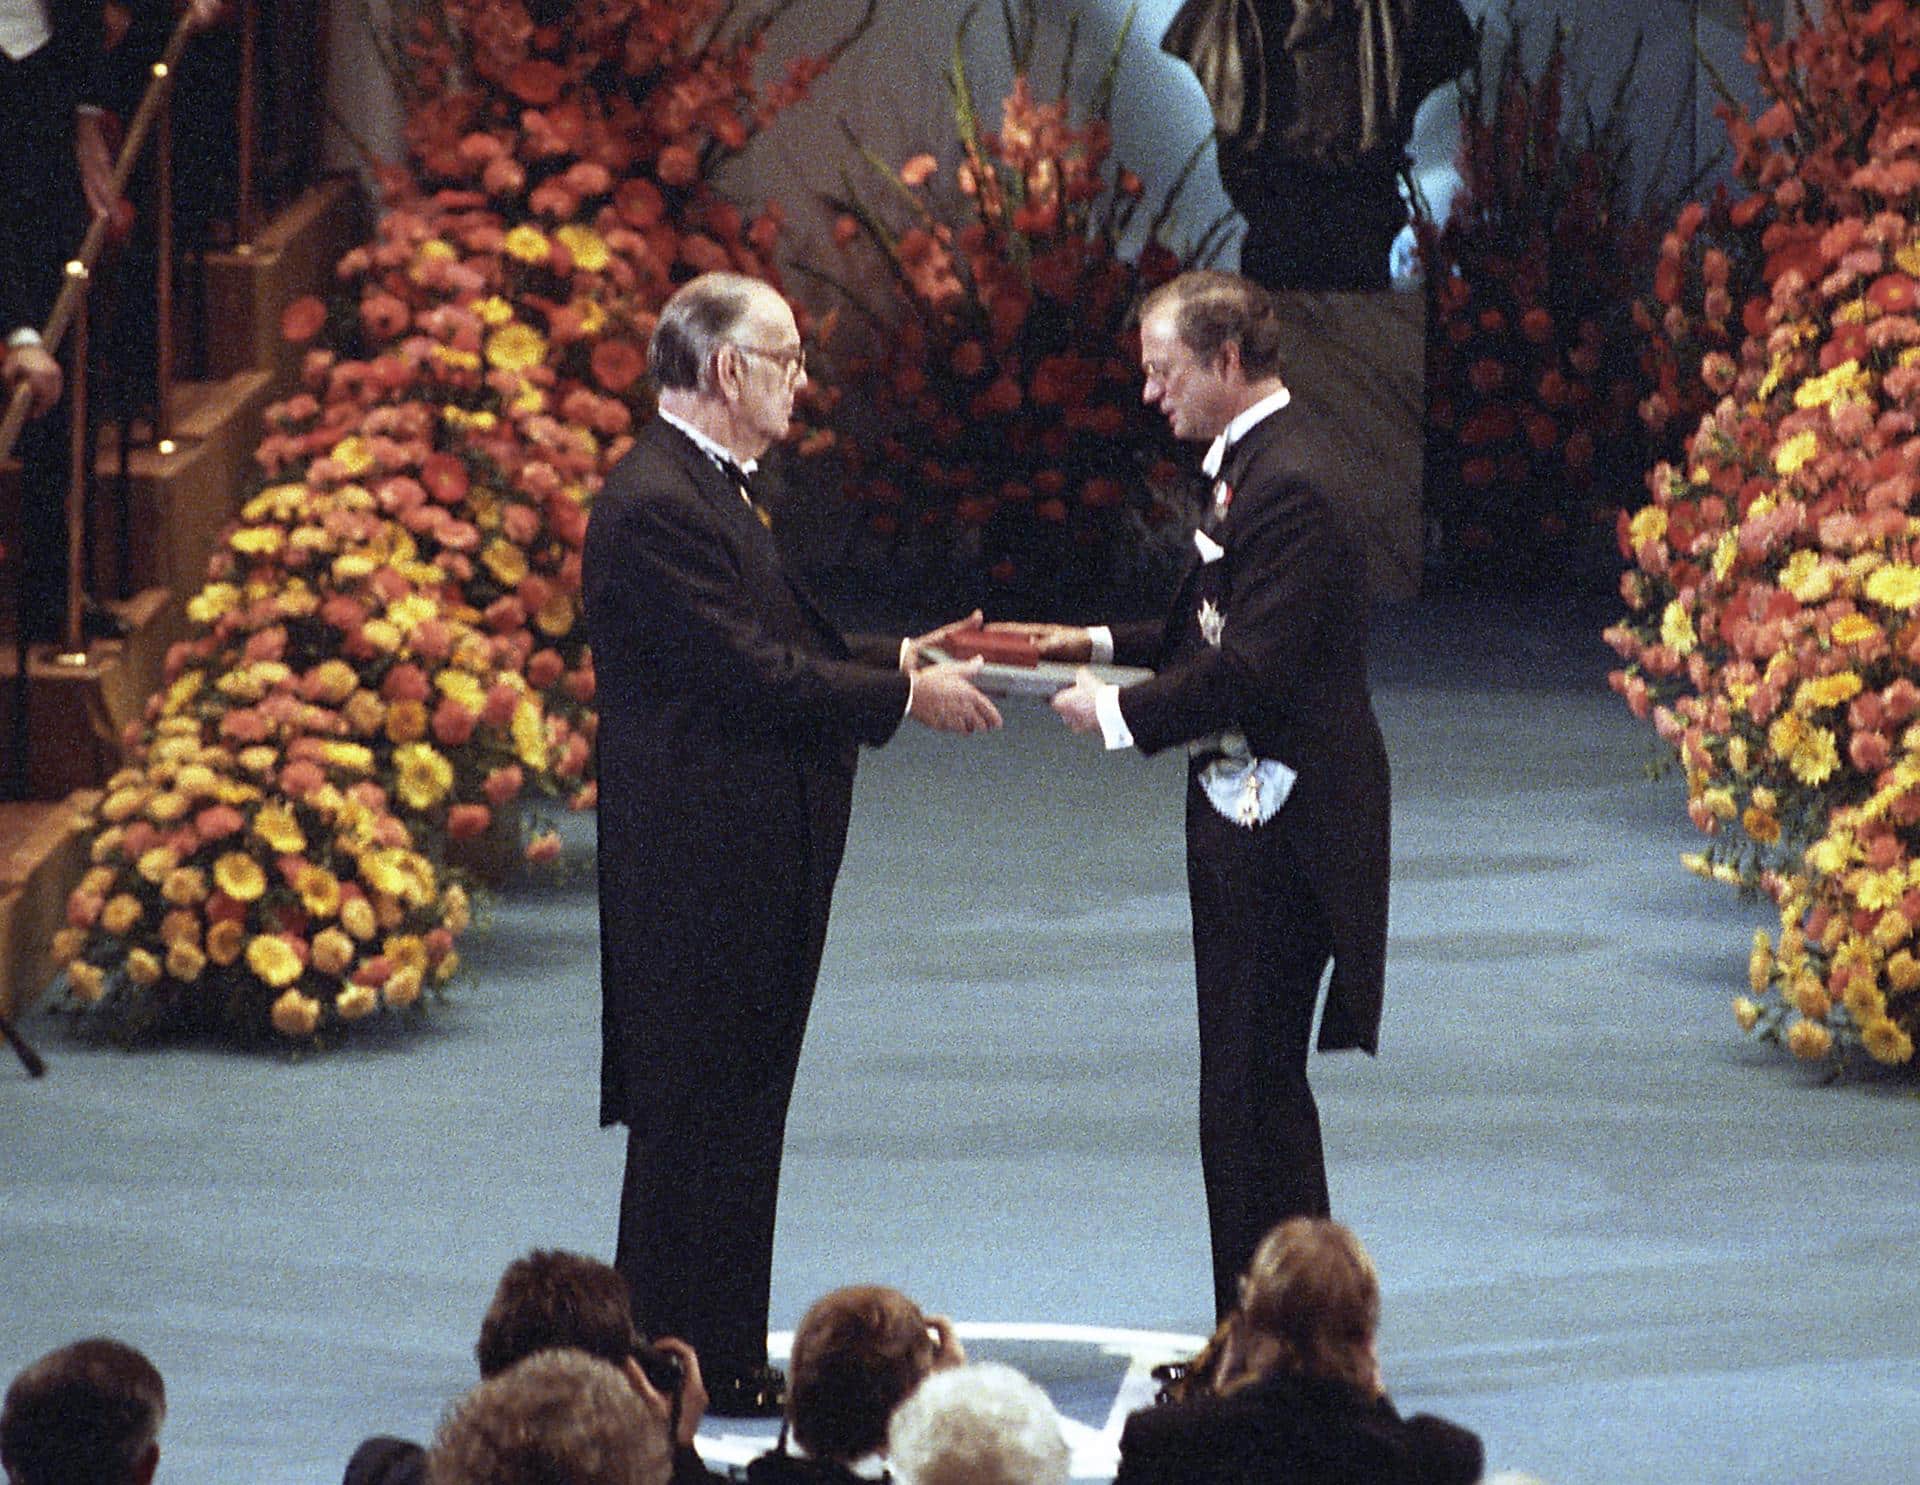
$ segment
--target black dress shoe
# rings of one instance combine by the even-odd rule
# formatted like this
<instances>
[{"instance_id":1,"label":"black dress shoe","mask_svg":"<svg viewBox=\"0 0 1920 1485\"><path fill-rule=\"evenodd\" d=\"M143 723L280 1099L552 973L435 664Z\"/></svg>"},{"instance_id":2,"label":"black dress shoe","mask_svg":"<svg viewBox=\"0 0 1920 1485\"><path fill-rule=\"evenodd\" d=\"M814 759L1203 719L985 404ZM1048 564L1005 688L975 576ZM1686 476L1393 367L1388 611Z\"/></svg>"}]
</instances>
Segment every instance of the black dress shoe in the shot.
<instances>
[{"instance_id":1,"label":"black dress shoe","mask_svg":"<svg viewBox=\"0 0 1920 1485\"><path fill-rule=\"evenodd\" d=\"M733 1418L776 1418L783 1413L786 1400L786 1376L779 1368L763 1365L736 1372L724 1372L705 1378L709 1401L707 1411L712 1415Z\"/></svg>"}]
</instances>

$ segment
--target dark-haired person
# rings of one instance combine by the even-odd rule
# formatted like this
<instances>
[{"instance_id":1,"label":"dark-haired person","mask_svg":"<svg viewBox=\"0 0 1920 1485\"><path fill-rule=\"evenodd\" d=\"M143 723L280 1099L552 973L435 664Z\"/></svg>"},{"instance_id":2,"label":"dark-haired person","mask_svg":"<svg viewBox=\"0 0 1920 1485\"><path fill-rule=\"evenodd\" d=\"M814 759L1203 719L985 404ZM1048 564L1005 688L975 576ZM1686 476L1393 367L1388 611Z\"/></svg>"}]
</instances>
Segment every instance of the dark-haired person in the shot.
<instances>
[{"instance_id":1,"label":"dark-haired person","mask_svg":"<svg viewBox=\"0 0 1920 1485\"><path fill-rule=\"evenodd\" d=\"M932 1372L965 1364L964 1349L946 1318L926 1316L906 1295L884 1286L860 1285L832 1291L812 1304L796 1331L792 1347L785 1427L778 1447L748 1465L748 1485L870 1485L874 1475L866 1465L885 1451L892 1415Z\"/></svg>"},{"instance_id":2,"label":"dark-haired person","mask_svg":"<svg viewBox=\"0 0 1920 1485\"><path fill-rule=\"evenodd\" d=\"M596 496L583 550L583 598L598 687L599 881L603 1003L602 1122L629 1126L616 1262L633 1289L635 1315L646 1331L683 1336L701 1353L716 1414L776 1416L783 1379L767 1365L766 1340L775 1211L785 1123L847 830L858 747L883 745L907 716L939 731L971 732L998 726L999 714L967 677L978 663L916 669L918 640L845 638L790 577L747 484L761 456L787 432L806 360L793 312L775 290L752 278L714 272L685 283L662 309L649 351L659 407Z\"/></svg>"},{"instance_id":3,"label":"dark-haired person","mask_svg":"<svg viewBox=\"0 0 1920 1485\"><path fill-rule=\"evenodd\" d=\"M1293 1218L1275 1228L1258 1247L1241 1286L1240 1302L1216 1339L1211 1374L1182 1399L1134 1412L1123 1429L1115 1485L1468 1485L1480 1479L1484 1463L1481 1442L1472 1432L1429 1414L1402 1419L1382 1390L1376 1345L1380 1298L1375 1266L1354 1233L1328 1218Z\"/></svg>"},{"instance_id":4,"label":"dark-haired person","mask_svg":"<svg viewBox=\"0 0 1920 1485\"><path fill-rule=\"evenodd\" d=\"M672 1425L673 1485L709 1485L720 1477L705 1469L693 1441L707 1403L698 1355L676 1338L658 1338L653 1347L678 1359L683 1374L675 1402L652 1384L638 1356L641 1339L634 1326L626 1282L614 1268L596 1259L561 1250L535 1250L507 1264L485 1313L474 1350L481 1379L498 1377L528 1357L554 1348L581 1352L617 1367L637 1395ZM426 1451L411 1441L381 1435L363 1442L349 1461L342 1485L419 1485L425 1477Z\"/></svg>"},{"instance_id":5,"label":"dark-haired person","mask_svg":"<svg viewBox=\"0 0 1920 1485\"><path fill-rule=\"evenodd\" d=\"M159 1460L158 1434L166 1412L164 1381L150 1360L135 1348L107 1337L77 1341L39 1358L15 1376L0 1407L0 1466L9 1485L149 1485Z\"/></svg>"},{"instance_id":6,"label":"dark-haired person","mask_svg":"<svg viewBox=\"0 0 1920 1485\"><path fill-rule=\"evenodd\" d=\"M1270 296L1247 278L1200 270L1157 288L1141 306L1143 398L1163 411L1178 439L1212 443L1201 466L1216 483L1193 553L1166 619L1104 629L1035 625L1044 655L1065 659L1110 658L1156 669L1152 678L1121 689L1087 676L1054 698L1054 707L1075 731L1100 733L1109 749L1184 747L1190 756L1186 832L1200 1040L1200 1144L1209 1211L1217 1315L1232 1309L1237 1278L1264 1232L1287 1215L1325 1215L1330 1208L1319 1122L1306 1068L1313 1018L1328 961L1333 968L1318 1040L1320 1050L1376 1049L1384 981L1389 859L1389 766L1366 675L1367 593L1364 560L1340 513L1291 462L1278 322Z\"/></svg>"}]
</instances>

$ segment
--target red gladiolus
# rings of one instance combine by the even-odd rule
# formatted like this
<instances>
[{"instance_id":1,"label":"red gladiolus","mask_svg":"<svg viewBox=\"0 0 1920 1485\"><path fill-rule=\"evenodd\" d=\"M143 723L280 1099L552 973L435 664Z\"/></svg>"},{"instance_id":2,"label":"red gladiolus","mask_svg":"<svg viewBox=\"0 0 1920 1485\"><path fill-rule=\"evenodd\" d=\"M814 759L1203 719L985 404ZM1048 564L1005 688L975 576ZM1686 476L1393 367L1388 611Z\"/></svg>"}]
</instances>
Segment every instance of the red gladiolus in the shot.
<instances>
[{"instance_id":1,"label":"red gladiolus","mask_svg":"<svg viewBox=\"0 0 1920 1485\"><path fill-rule=\"evenodd\" d=\"M536 652L529 660L527 666L527 677L530 683L538 689L545 690L551 687L565 671L565 661L555 650L548 648Z\"/></svg>"},{"instance_id":2,"label":"red gladiolus","mask_svg":"<svg viewBox=\"0 0 1920 1485\"><path fill-rule=\"evenodd\" d=\"M1866 298L1886 314L1909 314L1916 306L1916 285L1914 279L1903 273L1888 273L1877 278L1868 289Z\"/></svg>"},{"instance_id":3,"label":"red gladiolus","mask_svg":"<svg viewBox=\"0 0 1920 1485\"><path fill-rule=\"evenodd\" d=\"M521 61L515 65L507 79L508 86L522 101L535 107L543 107L556 101L567 79L565 71L555 63L542 59L534 58Z\"/></svg>"},{"instance_id":4,"label":"red gladiolus","mask_svg":"<svg viewBox=\"0 0 1920 1485\"><path fill-rule=\"evenodd\" d=\"M489 688L481 715L482 723L494 728L504 728L516 712L521 697L519 690L503 682L498 682Z\"/></svg>"},{"instance_id":5,"label":"red gladiolus","mask_svg":"<svg viewBox=\"0 0 1920 1485\"><path fill-rule=\"evenodd\" d=\"M411 324L411 314L406 304L391 294L376 293L363 300L359 310L361 322L369 334L379 340L389 340L403 333Z\"/></svg>"},{"instance_id":6,"label":"red gladiolus","mask_svg":"<svg viewBox=\"0 0 1920 1485\"><path fill-rule=\"evenodd\" d=\"M290 343L302 344L314 338L325 324L327 310L324 302L315 296L307 295L296 299L286 306L281 315L281 329L283 337Z\"/></svg>"},{"instance_id":7,"label":"red gladiolus","mask_svg":"<svg viewBox=\"0 0 1920 1485\"><path fill-rule=\"evenodd\" d=\"M1497 467L1493 460L1483 457L1477 457L1465 462L1461 469L1461 482L1471 488L1483 488L1492 485L1497 476Z\"/></svg>"},{"instance_id":8,"label":"red gladiolus","mask_svg":"<svg viewBox=\"0 0 1920 1485\"><path fill-rule=\"evenodd\" d=\"M381 696L388 701L415 701L424 702L431 692L431 684L424 670L411 662L400 662L388 671L381 684Z\"/></svg>"},{"instance_id":9,"label":"red gladiolus","mask_svg":"<svg viewBox=\"0 0 1920 1485\"><path fill-rule=\"evenodd\" d=\"M562 844L560 837L556 833L547 832L530 839L525 849L525 857L528 862L535 865L543 865L554 861L561 854Z\"/></svg>"},{"instance_id":10,"label":"red gladiolus","mask_svg":"<svg viewBox=\"0 0 1920 1485\"><path fill-rule=\"evenodd\" d=\"M1551 314L1544 308L1536 306L1526 311L1521 320L1522 335L1533 344L1544 344L1552 337L1554 326Z\"/></svg>"}]
</instances>

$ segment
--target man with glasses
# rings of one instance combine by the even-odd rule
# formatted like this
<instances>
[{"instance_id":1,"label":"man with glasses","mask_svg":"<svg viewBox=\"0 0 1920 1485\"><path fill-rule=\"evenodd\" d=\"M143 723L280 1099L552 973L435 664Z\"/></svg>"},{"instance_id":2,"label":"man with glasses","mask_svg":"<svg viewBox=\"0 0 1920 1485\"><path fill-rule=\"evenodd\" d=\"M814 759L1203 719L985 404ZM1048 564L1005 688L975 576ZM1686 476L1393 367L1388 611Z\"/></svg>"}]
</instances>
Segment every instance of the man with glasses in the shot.
<instances>
[{"instance_id":1,"label":"man with glasses","mask_svg":"<svg viewBox=\"0 0 1920 1485\"><path fill-rule=\"evenodd\" d=\"M846 833L858 745L883 745L907 716L937 731L974 732L999 726L999 713L969 679L979 662L920 666L920 651L980 615L916 639L845 638L786 571L748 485L759 458L786 433L806 365L795 318L778 293L755 279L714 272L683 285L662 309L649 352L659 407L597 496L586 538L582 587L597 676L603 1033L602 1121L630 1129L616 1264L632 1288L635 1317L646 1332L684 1337L701 1355L716 1415L778 1415L784 1380L765 1364L772 1239L785 1121Z\"/></svg>"}]
</instances>

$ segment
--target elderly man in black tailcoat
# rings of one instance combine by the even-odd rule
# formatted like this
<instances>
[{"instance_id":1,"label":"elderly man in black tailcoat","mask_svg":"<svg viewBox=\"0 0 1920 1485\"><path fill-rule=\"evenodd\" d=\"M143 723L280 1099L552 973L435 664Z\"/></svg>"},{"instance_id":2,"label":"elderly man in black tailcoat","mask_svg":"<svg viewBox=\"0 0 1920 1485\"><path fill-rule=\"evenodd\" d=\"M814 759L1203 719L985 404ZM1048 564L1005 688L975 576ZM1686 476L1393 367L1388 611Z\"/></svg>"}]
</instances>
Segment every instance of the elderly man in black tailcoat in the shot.
<instances>
[{"instance_id":1,"label":"elderly man in black tailcoat","mask_svg":"<svg viewBox=\"0 0 1920 1485\"><path fill-rule=\"evenodd\" d=\"M1389 765L1366 679L1366 567L1339 514L1290 461L1279 325L1268 293L1246 278L1195 271L1156 290L1141 308L1144 399L1161 407L1178 439L1214 442L1202 467L1215 480L1212 503L1167 619L1097 630L1035 625L1044 653L1063 658L1107 657L1158 668L1155 677L1123 688L1100 684L1087 672L1053 704L1074 730L1102 733L1108 748L1188 748L1187 853L1199 1007L1201 1154L1210 1215L1217 1313L1226 1316L1237 1300L1237 1281L1264 1233L1283 1217L1327 1215L1329 1202L1319 1121L1305 1070L1312 1023L1329 959L1333 968L1318 1040L1321 1050L1376 1049L1383 993L1389 874Z\"/></svg>"},{"instance_id":2,"label":"elderly man in black tailcoat","mask_svg":"<svg viewBox=\"0 0 1920 1485\"><path fill-rule=\"evenodd\" d=\"M917 639L845 639L786 572L748 480L757 460L787 429L805 358L792 310L770 286L734 274L707 274L682 287L662 310L650 351L660 407L596 498L584 551L584 601L598 684L599 864L604 1022L602 1121L630 1128L616 1265L628 1279L642 1328L685 1338L702 1356L715 1414L777 1414L783 1380L765 1364L772 1239L785 1120L844 844L858 745L883 745L907 715L937 730L967 732L998 726L998 712L967 678L979 664L918 666L920 649L959 625Z\"/></svg>"}]
</instances>

